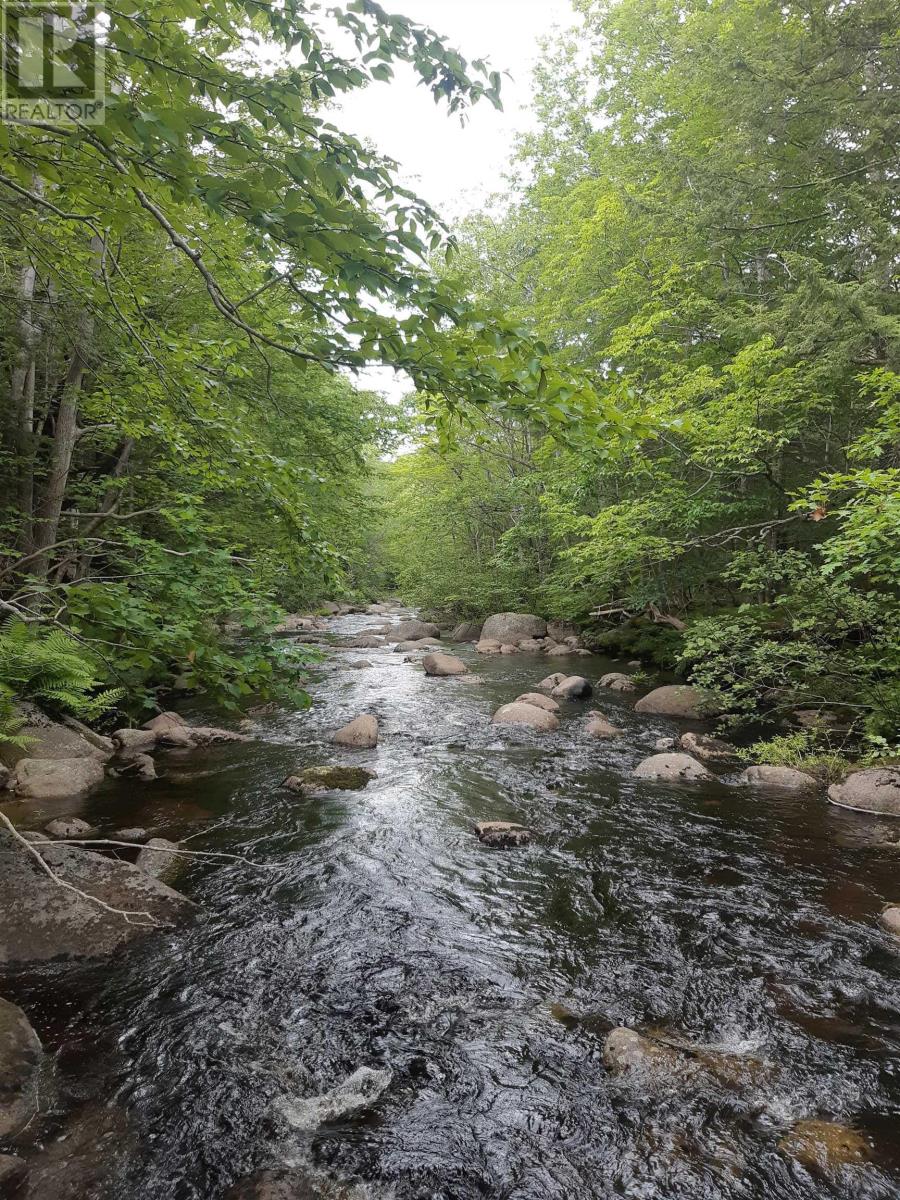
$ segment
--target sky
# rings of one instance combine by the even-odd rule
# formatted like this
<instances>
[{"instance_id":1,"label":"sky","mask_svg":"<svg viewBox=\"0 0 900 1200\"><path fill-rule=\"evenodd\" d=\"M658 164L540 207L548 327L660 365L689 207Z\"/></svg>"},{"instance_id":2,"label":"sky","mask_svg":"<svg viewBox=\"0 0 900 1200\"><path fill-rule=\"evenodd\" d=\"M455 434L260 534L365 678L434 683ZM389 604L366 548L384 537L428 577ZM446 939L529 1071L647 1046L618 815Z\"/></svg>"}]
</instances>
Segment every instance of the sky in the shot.
<instances>
[{"instance_id":1,"label":"sky","mask_svg":"<svg viewBox=\"0 0 900 1200\"><path fill-rule=\"evenodd\" d=\"M335 124L367 140L400 164L400 181L412 187L446 219L453 222L479 206L488 196L502 188L504 171L517 133L530 126L531 75L540 51L540 41L556 27L566 28L575 20L568 0L382 0L385 7L428 25L447 38L468 60L487 58L492 68L503 72L503 113L484 100L472 109L465 126L434 103L426 88L418 86L411 69L397 68L393 82L373 85L344 99L333 117ZM409 380L386 369L369 371L358 381L397 400L410 389Z\"/></svg>"}]
</instances>

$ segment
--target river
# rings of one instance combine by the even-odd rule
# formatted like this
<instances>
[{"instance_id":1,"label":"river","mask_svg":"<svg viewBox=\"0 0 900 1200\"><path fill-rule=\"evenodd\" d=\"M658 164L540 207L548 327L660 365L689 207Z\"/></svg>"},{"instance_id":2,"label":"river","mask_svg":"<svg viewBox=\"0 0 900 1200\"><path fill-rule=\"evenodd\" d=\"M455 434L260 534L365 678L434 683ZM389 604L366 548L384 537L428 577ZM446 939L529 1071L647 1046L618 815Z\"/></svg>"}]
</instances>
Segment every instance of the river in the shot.
<instances>
[{"instance_id":1,"label":"river","mask_svg":"<svg viewBox=\"0 0 900 1200\"><path fill-rule=\"evenodd\" d=\"M304 1163L400 1200L580 1200L597 1197L685 1200L886 1200L900 1195L900 952L876 922L883 903L900 898L900 848L889 839L898 824L830 807L823 798L748 792L722 782L676 786L633 780L629 772L675 725L634 714L630 697L604 692L590 702L565 703L559 733L492 728L490 714L561 664L535 655L478 659L471 647L461 650L479 679L431 679L390 649L335 652L317 673L311 710L259 718L254 742L164 761L157 784L110 784L90 800L86 815L104 829L152 824L167 836L192 836L189 846L245 854L261 866L192 864L177 885L204 907L196 921L140 942L101 969L43 968L20 984L18 995L56 1057L62 1092L69 1105L108 1105L128 1118L125 1130L103 1143L110 1178L77 1200L219 1200L233 1181L262 1167ZM610 1075L600 1056L605 1033L620 1024L714 1048L764 1065L739 1087L702 1074L646 1080ZM872 1162L833 1173L808 1171L777 1148L788 1127L803 1117L851 1122L872 1140ZM278 1116L282 1105L327 1091L361 1066L390 1070L392 1082L374 1108L304 1135ZM366 791L305 799L278 786L295 767L348 760L378 772ZM329 734L362 711L379 717L382 740L373 752L335 752ZM514 819L535 832L529 847L489 850L472 834L473 821ZM584 715L598 706L626 735L597 742L584 734ZM363 632L385 619L352 615L330 624L341 636ZM562 661L592 679L621 665L593 658Z\"/></svg>"}]
</instances>

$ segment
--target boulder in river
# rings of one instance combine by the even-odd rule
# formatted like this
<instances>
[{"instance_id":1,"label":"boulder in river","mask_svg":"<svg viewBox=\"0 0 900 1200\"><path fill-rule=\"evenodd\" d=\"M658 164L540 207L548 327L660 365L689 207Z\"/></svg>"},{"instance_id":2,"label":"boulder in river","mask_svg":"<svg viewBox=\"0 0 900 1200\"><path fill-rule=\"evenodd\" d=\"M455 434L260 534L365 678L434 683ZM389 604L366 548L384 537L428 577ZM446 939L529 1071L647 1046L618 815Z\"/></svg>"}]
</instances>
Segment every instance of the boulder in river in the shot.
<instances>
[{"instance_id":1,"label":"boulder in river","mask_svg":"<svg viewBox=\"0 0 900 1200\"><path fill-rule=\"evenodd\" d=\"M699 689L686 685L667 685L657 688L638 700L635 706L635 712L694 720L703 718L704 694Z\"/></svg>"},{"instance_id":2,"label":"boulder in river","mask_svg":"<svg viewBox=\"0 0 900 1200\"><path fill-rule=\"evenodd\" d=\"M475 832L481 842L491 848L502 849L514 848L528 844L531 838L531 831L520 825L509 822L492 821L494 822L480 822L475 825Z\"/></svg>"},{"instance_id":3,"label":"boulder in river","mask_svg":"<svg viewBox=\"0 0 900 1200\"><path fill-rule=\"evenodd\" d=\"M423 661L423 667L426 675L433 677L448 677L468 674L468 666L458 657L442 653L427 655Z\"/></svg>"},{"instance_id":4,"label":"boulder in river","mask_svg":"<svg viewBox=\"0 0 900 1200\"><path fill-rule=\"evenodd\" d=\"M569 677L563 672L557 672L547 677L535 686L538 690L551 692L557 686Z\"/></svg>"},{"instance_id":5,"label":"boulder in river","mask_svg":"<svg viewBox=\"0 0 900 1200\"><path fill-rule=\"evenodd\" d=\"M348 666L352 669L361 670L370 668L374 665L370 661L362 659L363 660L355 660L348 663Z\"/></svg>"},{"instance_id":6,"label":"boulder in river","mask_svg":"<svg viewBox=\"0 0 900 1200\"><path fill-rule=\"evenodd\" d=\"M79 798L87 795L103 782L104 775L103 760L97 757L83 757L71 759L42 759L22 758L17 762L13 771L12 788L16 795L25 799L48 801Z\"/></svg>"},{"instance_id":7,"label":"boulder in river","mask_svg":"<svg viewBox=\"0 0 900 1200\"><path fill-rule=\"evenodd\" d=\"M518 645L518 650L522 653L539 653L544 650L546 643L544 639L532 638L522 640Z\"/></svg>"},{"instance_id":8,"label":"boulder in river","mask_svg":"<svg viewBox=\"0 0 900 1200\"><path fill-rule=\"evenodd\" d=\"M172 749L201 747L222 743L245 742L251 739L243 734L217 727L197 726L188 725L178 713L169 711L160 714L143 725L142 730L155 733L158 746Z\"/></svg>"},{"instance_id":9,"label":"boulder in river","mask_svg":"<svg viewBox=\"0 0 900 1200\"><path fill-rule=\"evenodd\" d=\"M685 753L660 753L645 759L634 769L633 774L636 778L654 780L693 781L710 780L715 777L700 763Z\"/></svg>"},{"instance_id":10,"label":"boulder in river","mask_svg":"<svg viewBox=\"0 0 900 1200\"><path fill-rule=\"evenodd\" d=\"M777 789L785 791L804 791L816 788L818 784L814 777L804 772L784 766L766 765L758 765L745 769L738 778L738 782L750 786Z\"/></svg>"},{"instance_id":11,"label":"boulder in river","mask_svg":"<svg viewBox=\"0 0 900 1200\"><path fill-rule=\"evenodd\" d=\"M418 620L408 620L399 623L394 630L394 634L399 641L421 640L427 638L437 639L440 631L436 625Z\"/></svg>"},{"instance_id":12,"label":"boulder in river","mask_svg":"<svg viewBox=\"0 0 900 1200\"><path fill-rule=\"evenodd\" d=\"M433 649L439 647L439 642L432 638L421 638L423 639L405 640L397 643L394 648L394 653L406 653Z\"/></svg>"},{"instance_id":13,"label":"boulder in river","mask_svg":"<svg viewBox=\"0 0 900 1200\"><path fill-rule=\"evenodd\" d=\"M155 879L172 880L186 864L184 856L172 852L178 850L178 844L165 838L154 837L149 839L138 855L135 864L137 868Z\"/></svg>"},{"instance_id":14,"label":"boulder in river","mask_svg":"<svg viewBox=\"0 0 900 1200\"><path fill-rule=\"evenodd\" d=\"M18 715L24 722L16 731L17 735L30 739L24 747L7 742L0 743L0 762L12 768L20 759L69 761L82 758L102 762L112 754L112 745L76 721L71 725L54 721L31 703L23 703L16 706Z\"/></svg>"},{"instance_id":15,"label":"boulder in river","mask_svg":"<svg viewBox=\"0 0 900 1200\"><path fill-rule=\"evenodd\" d=\"M485 655L499 655L502 649L501 642L494 640L480 640L475 647L477 653Z\"/></svg>"},{"instance_id":16,"label":"boulder in river","mask_svg":"<svg viewBox=\"0 0 900 1200\"><path fill-rule=\"evenodd\" d=\"M893 767L863 769L851 774L842 782L834 784L828 789L828 797L834 804L864 812L900 817L900 769Z\"/></svg>"},{"instance_id":17,"label":"boulder in river","mask_svg":"<svg viewBox=\"0 0 900 1200\"><path fill-rule=\"evenodd\" d=\"M559 728L559 721L553 713L526 703L513 703L502 706L494 715L492 719L492 724L499 725L512 725L529 727L542 732L554 731Z\"/></svg>"},{"instance_id":18,"label":"boulder in river","mask_svg":"<svg viewBox=\"0 0 900 1200\"><path fill-rule=\"evenodd\" d=\"M379 728L377 719L373 715L366 714L358 717L333 735L332 741L336 744L356 749L371 749L378 744Z\"/></svg>"},{"instance_id":19,"label":"boulder in river","mask_svg":"<svg viewBox=\"0 0 900 1200\"><path fill-rule=\"evenodd\" d=\"M0 998L0 1139L14 1138L38 1112L38 1081L43 1055L41 1044L25 1013L16 1005Z\"/></svg>"},{"instance_id":20,"label":"boulder in river","mask_svg":"<svg viewBox=\"0 0 900 1200\"><path fill-rule=\"evenodd\" d=\"M622 692L636 692L637 686L631 677L626 674L619 672L613 672L605 675L599 680L599 686L610 690Z\"/></svg>"},{"instance_id":21,"label":"boulder in river","mask_svg":"<svg viewBox=\"0 0 900 1200\"><path fill-rule=\"evenodd\" d=\"M340 643L341 648L350 649L372 649L384 647L385 642L383 637L372 634L358 636L345 640Z\"/></svg>"},{"instance_id":22,"label":"boulder in river","mask_svg":"<svg viewBox=\"0 0 900 1200\"><path fill-rule=\"evenodd\" d=\"M320 766L306 768L285 780L282 786L290 790L308 794L312 794L330 791L356 791L364 789L376 777L375 773L360 767L346 766Z\"/></svg>"},{"instance_id":23,"label":"boulder in river","mask_svg":"<svg viewBox=\"0 0 900 1200\"><path fill-rule=\"evenodd\" d=\"M85 839L96 833L96 829L87 822L76 817L58 818L51 821L44 827L44 831L52 838L63 840L68 839Z\"/></svg>"},{"instance_id":24,"label":"boulder in river","mask_svg":"<svg viewBox=\"0 0 900 1200\"><path fill-rule=\"evenodd\" d=\"M574 700L589 698L593 692L593 688L590 682L584 677L572 675L565 676L553 689L551 694L555 699Z\"/></svg>"},{"instance_id":25,"label":"boulder in river","mask_svg":"<svg viewBox=\"0 0 900 1200\"><path fill-rule=\"evenodd\" d=\"M555 713L559 711L559 704L549 696L535 692L532 692L519 695L513 703L520 703L529 704L535 707L541 708L548 712Z\"/></svg>"},{"instance_id":26,"label":"boulder in river","mask_svg":"<svg viewBox=\"0 0 900 1200\"><path fill-rule=\"evenodd\" d=\"M557 644L547 644L545 652L548 657L564 657L576 655L576 648L564 643Z\"/></svg>"},{"instance_id":27,"label":"boulder in river","mask_svg":"<svg viewBox=\"0 0 900 1200\"><path fill-rule=\"evenodd\" d=\"M477 642L481 639L482 622L468 621L459 624L452 630L449 636L449 640L455 643Z\"/></svg>"},{"instance_id":28,"label":"boulder in river","mask_svg":"<svg viewBox=\"0 0 900 1200\"><path fill-rule=\"evenodd\" d=\"M278 1110L292 1128L311 1132L328 1123L345 1117L352 1113L371 1108L391 1085L394 1076L390 1070L376 1070L366 1067L361 1067L340 1084L322 1095L304 1099L282 1098L277 1105Z\"/></svg>"},{"instance_id":29,"label":"boulder in river","mask_svg":"<svg viewBox=\"0 0 900 1200\"><path fill-rule=\"evenodd\" d=\"M672 738L663 737L656 740L654 744L654 747L657 752L661 752L673 750L677 748L676 740Z\"/></svg>"},{"instance_id":30,"label":"boulder in river","mask_svg":"<svg viewBox=\"0 0 900 1200\"><path fill-rule=\"evenodd\" d=\"M104 958L122 945L161 926L170 926L197 910L188 899L137 869L134 865L82 849L58 844L36 848L50 869L66 883L113 908L134 915L126 916L106 909L51 879L24 847L3 834L0 845L0 963L25 963L64 957L83 959Z\"/></svg>"},{"instance_id":31,"label":"boulder in river","mask_svg":"<svg viewBox=\"0 0 900 1200\"><path fill-rule=\"evenodd\" d=\"M724 740L703 734L689 732L682 735L678 740L678 744L681 749L707 765L720 766L724 768L737 766L740 760L737 748Z\"/></svg>"},{"instance_id":32,"label":"boulder in river","mask_svg":"<svg viewBox=\"0 0 900 1200\"><path fill-rule=\"evenodd\" d=\"M900 937L900 906L896 905L892 905L884 909L880 916L880 923L885 930L897 937Z\"/></svg>"},{"instance_id":33,"label":"boulder in river","mask_svg":"<svg viewBox=\"0 0 900 1200\"><path fill-rule=\"evenodd\" d=\"M796 1123L779 1142L779 1149L786 1155L800 1162L809 1169L824 1171L833 1171L845 1166L865 1163L871 1157L871 1146L867 1139L858 1131L844 1124L822 1120L803 1120Z\"/></svg>"},{"instance_id":34,"label":"boulder in river","mask_svg":"<svg viewBox=\"0 0 900 1200\"><path fill-rule=\"evenodd\" d=\"M597 739L602 739L620 736L623 732L621 728L615 726L602 714L598 712L590 713L586 728L587 735Z\"/></svg>"},{"instance_id":35,"label":"boulder in river","mask_svg":"<svg viewBox=\"0 0 900 1200\"><path fill-rule=\"evenodd\" d=\"M510 613L499 613L489 617L482 627L481 636L482 640L495 640L503 644L517 644L526 639L547 636L547 626L544 620L532 614Z\"/></svg>"},{"instance_id":36,"label":"boulder in river","mask_svg":"<svg viewBox=\"0 0 900 1200\"><path fill-rule=\"evenodd\" d=\"M150 729L140 729L125 728L115 731L112 735L112 740L117 752L138 753L151 753L157 746L157 731Z\"/></svg>"}]
</instances>

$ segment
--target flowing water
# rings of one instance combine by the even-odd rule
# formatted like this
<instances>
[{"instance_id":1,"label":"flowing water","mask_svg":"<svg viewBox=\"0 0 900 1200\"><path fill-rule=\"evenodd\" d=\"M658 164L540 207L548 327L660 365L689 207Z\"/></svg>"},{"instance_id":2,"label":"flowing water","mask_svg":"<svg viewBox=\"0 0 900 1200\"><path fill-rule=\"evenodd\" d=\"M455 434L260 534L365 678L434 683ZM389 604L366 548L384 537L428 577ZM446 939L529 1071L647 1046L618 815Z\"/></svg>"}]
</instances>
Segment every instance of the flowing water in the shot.
<instances>
[{"instance_id":1,"label":"flowing water","mask_svg":"<svg viewBox=\"0 0 900 1200\"><path fill-rule=\"evenodd\" d=\"M92 799L87 815L107 828L151 824L170 836L195 835L189 846L245 853L262 867L192 865L178 885L204 906L190 926L148 938L103 968L80 974L49 967L21 984L19 995L52 1050L68 1104L110 1105L128 1124L104 1143L114 1178L96 1192L120 1200L219 1200L231 1182L261 1167L303 1163L367 1183L372 1195L423 1200L579 1200L590 1197L885 1200L900 1195L900 950L876 923L883 902L900 899L896 824L832 808L821 798L750 793L722 782L679 787L635 781L629 771L674 724L633 714L629 697L600 692L592 702L566 703L558 734L491 728L490 714L561 665L536 655L470 660L479 679L432 680L389 649L337 652L322 666L309 712L259 718L254 743L168 761L158 784L112 786ZM741 1056L753 1067L733 1081L700 1071L614 1078L602 1063L602 1038L620 1024ZM777 1148L787 1129L803 1117L851 1122L871 1139L872 1161L830 1173L808 1171ZM362 1066L391 1072L391 1084L374 1107L303 1134L284 1122L282 1107L329 1090ZM348 760L378 772L366 791L306 799L278 788L294 767ZM382 742L374 751L335 753L328 735L361 711L379 716ZM514 819L535 831L531 846L510 851L489 850L471 832L474 820ZM598 706L626 731L621 739L594 741L584 735L584 714ZM565 665L594 679L612 666L603 659L569 659ZM384 618L348 617L332 623L343 636L380 624Z\"/></svg>"}]
</instances>

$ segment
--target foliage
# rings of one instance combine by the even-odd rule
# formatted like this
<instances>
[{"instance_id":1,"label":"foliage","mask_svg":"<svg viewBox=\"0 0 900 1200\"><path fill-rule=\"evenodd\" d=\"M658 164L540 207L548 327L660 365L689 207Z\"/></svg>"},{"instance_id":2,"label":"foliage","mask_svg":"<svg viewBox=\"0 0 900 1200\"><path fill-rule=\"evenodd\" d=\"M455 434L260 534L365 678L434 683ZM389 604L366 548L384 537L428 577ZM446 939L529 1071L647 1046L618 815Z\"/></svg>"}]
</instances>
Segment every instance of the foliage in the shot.
<instances>
[{"instance_id":1,"label":"foliage","mask_svg":"<svg viewBox=\"0 0 900 1200\"><path fill-rule=\"evenodd\" d=\"M823 776L830 782L839 781L847 774L848 760L839 753L829 748L816 733L808 730L800 730L788 734L776 736L766 741L757 742L741 752L741 757L747 761L787 767Z\"/></svg>"}]
</instances>

